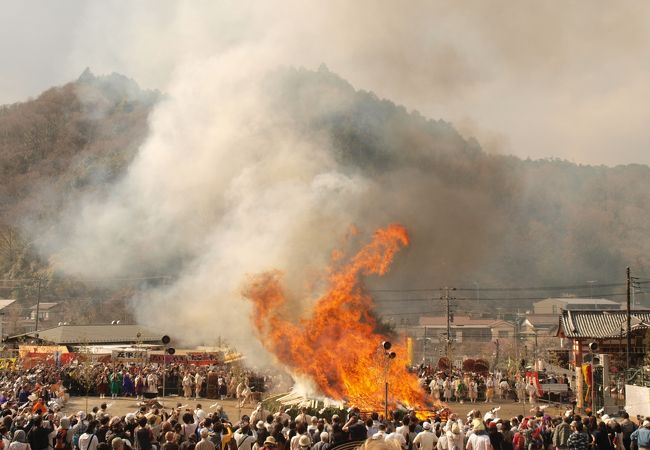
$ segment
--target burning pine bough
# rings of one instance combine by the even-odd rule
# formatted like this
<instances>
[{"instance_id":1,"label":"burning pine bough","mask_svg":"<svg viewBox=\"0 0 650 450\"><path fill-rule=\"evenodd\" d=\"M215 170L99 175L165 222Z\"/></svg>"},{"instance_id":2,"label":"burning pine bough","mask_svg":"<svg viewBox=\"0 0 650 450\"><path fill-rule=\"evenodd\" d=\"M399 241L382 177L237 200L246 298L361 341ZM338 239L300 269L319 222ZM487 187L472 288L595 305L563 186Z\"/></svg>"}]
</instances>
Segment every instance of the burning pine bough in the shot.
<instances>
[{"instance_id":1,"label":"burning pine bough","mask_svg":"<svg viewBox=\"0 0 650 450\"><path fill-rule=\"evenodd\" d=\"M406 350L399 345L395 347L396 357L389 362L379 344L387 338L376 332L376 320L370 313L374 305L371 297L361 287L361 277L369 275L382 275L386 273L396 252L409 243L408 233L402 226L392 225L374 232L373 239L345 262L341 252L334 252L325 291L317 300L311 317L290 321L284 313L288 303L282 281L282 274L277 271L266 272L252 277L244 288L244 296L254 304L252 319L263 345L297 376L306 378L313 383L320 394L331 399L340 400L361 408L378 410L383 408L385 381L390 385L389 403L394 407L399 402L409 407L425 405L426 401L415 375L407 372Z\"/></svg>"}]
</instances>

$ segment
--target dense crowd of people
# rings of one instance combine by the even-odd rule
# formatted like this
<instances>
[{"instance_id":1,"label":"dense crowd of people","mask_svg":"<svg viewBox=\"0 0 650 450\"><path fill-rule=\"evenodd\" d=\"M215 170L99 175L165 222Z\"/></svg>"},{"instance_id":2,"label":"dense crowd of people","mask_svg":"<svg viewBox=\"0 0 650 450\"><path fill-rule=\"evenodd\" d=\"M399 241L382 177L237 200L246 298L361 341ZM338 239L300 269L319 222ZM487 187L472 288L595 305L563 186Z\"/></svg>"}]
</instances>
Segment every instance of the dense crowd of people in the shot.
<instances>
[{"instance_id":1,"label":"dense crowd of people","mask_svg":"<svg viewBox=\"0 0 650 450\"><path fill-rule=\"evenodd\" d=\"M497 400L503 401L508 400L524 403L535 403L538 396L538 390L531 380L521 376L509 376L498 370L490 373L477 373L459 370L447 371L434 371L427 367L420 369L418 374L422 388L431 395L434 401L455 402L483 402L487 403ZM550 383L567 384L567 393L575 389L570 379L563 375L549 375L544 381Z\"/></svg>"},{"instance_id":2,"label":"dense crowd of people","mask_svg":"<svg viewBox=\"0 0 650 450\"><path fill-rule=\"evenodd\" d=\"M286 410L281 406L273 414L260 402L251 413L232 421L218 402L204 409L199 403L193 409L179 403L173 408L164 408L157 400L143 401L138 409L122 416L110 414L110 404L104 403L86 414L83 410L69 416L62 412L64 392L75 383L85 389L92 389L99 397L118 396L144 397L148 391L159 393L161 369L154 365L130 365L87 364L59 368L43 366L28 370L6 371L0 383L0 450L330 450L344 443L355 443L368 450L650 450L650 421L639 420L640 427L625 414L619 419L589 414L582 416L569 411L563 416L550 416L540 407L535 407L533 416L500 418L496 407L483 416L477 408L464 419L446 409L435 414L420 412L405 412L398 420L353 408L333 415L325 410ZM174 372L170 387L176 386L178 394L187 398L205 398L207 377L217 377L217 399L229 397L245 398L252 373L235 374L218 367L178 366L169 368L166 377ZM483 375L459 373L449 374L420 374L423 387L429 389L435 399L476 401L478 396L471 395L475 384L489 400L495 395L505 398L512 382L499 373ZM275 382L270 375L266 383Z\"/></svg>"},{"instance_id":3,"label":"dense crowd of people","mask_svg":"<svg viewBox=\"0 0 650 450\"><path fill-rule=\"evenodd\" d=\"M222 399L228 398L239 399L243 405L253 403L257 393L267 392L273 389L288 389L287 382L284 376L268 373L254 373L248 370L235 372L227 366L197 366L189 364L171 364L165 367L157 364L117 364L95 363L93 364L71 364L55 371L60 377L60 382L71 395L96 395L100 397L132 397L140 399L157 397L161 395L164 386L165 395L177 395L187 399L208 397ZM41 369L49 372L53 369Z\"/></svg>"},{"instance_id":4,"label":"dense crowd of people","mask_svg":"<svg viewBox=\"0 0 650 450\"><path fill-rule=\"evenodd\" d=\"M110 414L110 406L105 403L88 413L80 411L73 415L64 415L56 403L45 404L45 399L39 396L23 405L17 399L21 392L2 393L0 412L0 448L11 450L311 450L330 450L344 443L357 443L370 450L381 443L384 448L396 450L629 450L650 448L650 421L642 421L640 428L626 415L616 420L605 415L601 417L574 414L569 411L562 417L551 417L538 408L535 415L499 418L495 409L484 415L478 410L472 410L464 420L451 412L429 415L426 419L415 412L406 413L400 420L386 420L377 413L363 413L353 407L344 414L327 417L318 414L310 415L306 408L288 414L281 406L275 413L268 412L260 402L251 413L231 422L221 406L203 408L200 403L191 409L181 405L167 409L155 401L144 403L138 410L121 416Z\"/></svg>"}]
</instances>

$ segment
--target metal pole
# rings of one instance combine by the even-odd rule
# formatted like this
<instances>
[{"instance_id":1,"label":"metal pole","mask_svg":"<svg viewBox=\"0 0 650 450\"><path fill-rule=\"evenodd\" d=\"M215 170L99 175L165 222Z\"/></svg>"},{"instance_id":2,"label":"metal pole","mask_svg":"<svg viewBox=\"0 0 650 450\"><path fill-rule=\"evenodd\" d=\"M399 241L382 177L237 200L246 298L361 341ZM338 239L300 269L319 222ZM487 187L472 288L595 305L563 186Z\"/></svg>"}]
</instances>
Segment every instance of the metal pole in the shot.
<instances>
[{"instance_id":1,"label":"metal pole","mask_svg":"<svg viewBox=\"0 0 650 450\"><path fill-rule=\"evenodd\" d=\"M387 379L386 378L385 385L385 406L385 412L384 419L385 421L388 420L388 396L389 384Z\"/></svg>"},{"instance_id":2,"label":"metal pole","mask_svg":"<svg viewBox=\"0 0 650 450\"><path fill-rule=\"evenodd\" d=\"M631 280L630 267L626 267L626 292L627 296L626 309L627 333L626 358L626 370L625 381L627 378L631 365L631 344L632 346L631 337Z\"/></svg>"},{"instance_id":3,"label":"metal pole","mask_svg":"<svg viewBox=\"0 0 650 450\"><path fill-rule=\"evenodd\" d=\"M162 395L163 399L162 400L164 403L166 384L166 361L167 353L165 348L165 352L163 356L163 366Z\"/></svg>"}]
</instances>

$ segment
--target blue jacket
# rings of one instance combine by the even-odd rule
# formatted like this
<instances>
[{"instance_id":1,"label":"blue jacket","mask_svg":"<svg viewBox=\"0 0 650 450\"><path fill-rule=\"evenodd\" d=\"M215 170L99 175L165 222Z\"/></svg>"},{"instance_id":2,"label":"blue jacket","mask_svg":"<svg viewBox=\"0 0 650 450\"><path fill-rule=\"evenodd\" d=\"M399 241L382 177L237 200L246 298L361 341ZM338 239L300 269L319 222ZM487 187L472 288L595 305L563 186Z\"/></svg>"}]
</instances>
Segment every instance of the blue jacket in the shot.
<instances>
[{"instance_id":1,"label":"blue jacket","mask_svg":"<svg viewBox=\"0 0 650 450\"><path fill-rule=\"evenodd\" d=\"M650 429L644 428L645 427L640 427L631 434L631 440L636 440L638 447L650 448Z\"/></svg>"}]
</instances>

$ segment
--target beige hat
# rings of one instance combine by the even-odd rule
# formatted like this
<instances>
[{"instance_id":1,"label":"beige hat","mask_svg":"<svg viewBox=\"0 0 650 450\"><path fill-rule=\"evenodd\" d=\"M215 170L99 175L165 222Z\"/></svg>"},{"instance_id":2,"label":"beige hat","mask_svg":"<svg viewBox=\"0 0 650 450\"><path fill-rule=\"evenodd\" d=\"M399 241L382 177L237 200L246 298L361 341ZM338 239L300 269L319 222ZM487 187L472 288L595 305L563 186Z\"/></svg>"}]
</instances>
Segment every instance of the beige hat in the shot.
<instances>
[{"instance_id":1,"label":"beige hat","mask_svg":"<svg viewBox=\"0 0 650 450\"><path fill-rule=\"evenodd\" d=\"M272 436L268 436L265 440L263 444L265 445L269 444L273 445L277 445L277 443L276 439Z\"/></svg>"},{"instance_id":2,"label":"beige hat","mask_svg":"<svg viewBox=\"0 0 650 450\"><path fill-rule=\"evenodd\" d=\"M298 441L299 448L300 447L311 447L311 442L310 438L306 435L301 435Z\"/></svg>"}]
</instances>

